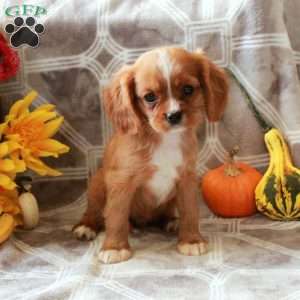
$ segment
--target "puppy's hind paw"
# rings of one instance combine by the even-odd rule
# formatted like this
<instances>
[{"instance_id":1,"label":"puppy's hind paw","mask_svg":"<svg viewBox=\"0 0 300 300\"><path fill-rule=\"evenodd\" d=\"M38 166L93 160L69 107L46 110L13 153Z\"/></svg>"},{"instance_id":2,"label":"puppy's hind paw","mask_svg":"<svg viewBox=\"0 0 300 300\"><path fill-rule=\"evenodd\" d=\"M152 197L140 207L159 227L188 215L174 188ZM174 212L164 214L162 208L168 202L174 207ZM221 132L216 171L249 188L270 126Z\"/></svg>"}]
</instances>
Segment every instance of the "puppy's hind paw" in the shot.
<instances>
[{"instance_id":1,"label":"puppy's hind paw","mask_svg":"<svg viewBox=\"0 0 300 300\"><path fill-rule=\"evenodd\" d=\"M117 263L128 260L132 255L132 251L128 249L119 249L121 250L113 249L108 249L106 250L101 250L99 254L98 253L98 258L102 263L109 264Z\"/></svg>"},{"instance_id":2,"label":"puppy's hind paw","mask_svg":"<svg viewBox=\"0 0 300 300\"><path fill-rule=\"evenodd\" d=\"M205 242L200 242L196 243L179 243L177 246L177 248L178 252L184 255L191 256L199 256L204 254L208 252L208 244Z\"/></svg>"},{"instance_id":3,"label":"puppy's hind paw","mask_svg":"<svg viewBox=\"0 0 300 300\"><path fill-rule=\"evenodd\" d=\"M169 233L177 233L179 229L179 220L180 219L177 218L173 219L167 222L164 227L164 230Z\"/></svg>"},{"instance_id":4,"label":"puppy's hind paw","mask_svg":"<svg viewBox=\"0 0 300 300\"><path fill-rule=\"evenodd\" d=\"M96 233L94 230L87 226L83 225L79 225L73 229L73 233L76 238L80 240L91 240L95 239L97 234Z\"/></svg>"}]
</instances>

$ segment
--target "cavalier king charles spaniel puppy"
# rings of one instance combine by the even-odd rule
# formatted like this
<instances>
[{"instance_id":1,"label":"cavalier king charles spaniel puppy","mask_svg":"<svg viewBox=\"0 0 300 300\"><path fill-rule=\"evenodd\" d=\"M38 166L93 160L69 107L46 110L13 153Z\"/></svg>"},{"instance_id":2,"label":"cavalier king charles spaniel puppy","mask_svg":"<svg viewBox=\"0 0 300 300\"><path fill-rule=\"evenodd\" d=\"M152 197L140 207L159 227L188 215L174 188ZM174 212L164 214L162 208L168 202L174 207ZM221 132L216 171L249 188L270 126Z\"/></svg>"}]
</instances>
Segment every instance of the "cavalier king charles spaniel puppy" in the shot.
<instances>
[{"instance_id":1,"label":"cavalier king charles spaniel puppy","mask_svg":"<svg viewBox=\"0 0 300 300\"><path fill-rule=\"evenodd\" d=\"M201 255L207 251L207 244L199 232L198 185L196 166L198 150L197 129L207 117L210 122L218 121L223 113L228 97L228 82L224 72L200 51L192 53L181 48L165 47L150 51L141 55L133 65L126 65L116 74L103 94L104 107L115 128L115 133L106 147L102 166L90 181L88 192L88 207L79 224L72 229L78 239L93 239L100 230L105 228L106 232L105 239L98 256L103 263L115 263L127 260L133 255L128 241L131 225L163 224L167 230L176 229L177 223L178 241L177 248L180 253L186 255Z\"/></svg>"}]
</instances>

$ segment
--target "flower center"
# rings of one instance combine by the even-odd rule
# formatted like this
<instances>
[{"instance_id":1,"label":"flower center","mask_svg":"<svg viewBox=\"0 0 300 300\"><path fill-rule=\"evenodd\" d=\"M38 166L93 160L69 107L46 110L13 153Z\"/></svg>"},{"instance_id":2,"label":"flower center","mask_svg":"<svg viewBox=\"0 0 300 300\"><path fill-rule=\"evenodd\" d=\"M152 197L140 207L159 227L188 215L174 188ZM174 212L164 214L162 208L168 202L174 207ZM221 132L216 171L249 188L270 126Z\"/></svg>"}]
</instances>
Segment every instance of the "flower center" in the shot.
<instances>
[{"instance_id":1,"label":"flower center","mask_svg":"<svg viewBox=\"0 0 300 300\"><path fill-rule=\"evenodd\" d=\"M14 134L18 134L21 138L25 146L29 145L32 142L39 140L41 136L41 134L43 130L43 122L36 121L33 121L29 122L22 122L11 128L11 133Z\"/></svg>"}]
</instances>

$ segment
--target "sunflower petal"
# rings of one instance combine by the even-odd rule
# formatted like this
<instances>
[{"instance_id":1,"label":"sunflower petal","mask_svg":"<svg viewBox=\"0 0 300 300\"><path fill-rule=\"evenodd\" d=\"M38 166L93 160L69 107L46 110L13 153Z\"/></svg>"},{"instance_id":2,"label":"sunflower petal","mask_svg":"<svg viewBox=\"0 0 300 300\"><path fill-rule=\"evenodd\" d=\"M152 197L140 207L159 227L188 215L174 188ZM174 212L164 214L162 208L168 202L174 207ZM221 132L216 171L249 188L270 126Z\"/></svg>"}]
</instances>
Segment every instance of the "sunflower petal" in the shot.
<instances>
[{"instance_id":1,"label":"sunflower petal","mask_svg":"<svg viewBox=\"0 0 300 300\"><path fill-rule=\"evenodd\" d=\"M15 167L15 171L18 173L25 172L26 170L26 165L24 161L22 160L16 160L15 162L14 160Z\"/></svg>"},{"instance_id":2,"label":"sunflower petal","mask_svg":"<svg viewBox=\"0 0 300 300\"><path fill-rule=\"evenodd\" d=\"M49 138L56 134L64 120L64 118L63 117L59 117L52 120L50 121L45 124L43 131L41 135L41 138Z\"/></svg>"},{"instance_id":3,"label":"sunflower petal","mask_svg":"<svg viewBox=\"0 0 300 300\"><path fill-rule=\"evenodd\" d=\"M7 143L5 142L4 142L0 144L0 158L4 157L5 156L9 153L9 148Z\"/></svg>"},{"instance_id":4,"label":"sunflower petal","mask_svg":"<svg viewBox=\"0 0 300 300\"><path fill-rule=\"evenodd\" d=\"M26 164L28 168L34 171L38 174L42 176L47 176L45 175L52 176L58 176L62 174L62 173L56 170L51 168L45 164L39 159L31 156L27 161L26 159Z\"/></svg>"},{"instance_id":5,"label":"sunflower petal","mask_svg":"<svg viewBox=\"0 0 300 300\"><path fill-rule=\"evenodd\" d=\"M67 146L53 139L45 139L47 140L38 141L34 144L40 151L44 151L49 153L53 153L53 156L57 156L58 154L62 154L68 152L70 148Z\"/></svg>"},{"instance_id":6,"label":"sunflower petal","mask_svg":"<svg viewBox=\"0 0 300 300\"><path fill-rule=\"evenodd\" d=\"M44 104L35 109L35 111L47 111L47 112L51 111L55 109L55 105L51 104Z\"/></svg>"},{"instance_id":7,"label":"sunflower petal","mask_svg":"<svg viewBox=\"0 0 300 300\"><path fill-rule=\"evenodd\" d=\"M31 155L32 152L30 148L24 148L20 150L20 156L25 160L29 159L31 156Z\"/></svg>"},{"instance_id":8,"label":"sunflower petal","mask_svg":"<svg viewBox=\"0 0 300 300\"><path fill-rule=\"evenodd\" d=\"M18 101L13 104L10 110L8 115L9 119L10 120L20 116L24 113L25 113L28 108L33 101L34 101L37 96L38 95L36 91L32 91L26 95L23 99Z\"/></svg>"},{"instance_id":9,"label":"sunflower petal","mask_svg":"<svg viewBox=\"0 0 300 300\"><path fill-rule=\"evenodd\" d=\"M24 122L30 122L34 120L36 122L46 122L55 118L56 116L57 118L57 113L55 112L51 112L45 111L39 110L41 111L35 111L30 113L23 121Z\"/></svg>"},{"instance_id":10,"label":"sunflower petal","mask_svg":"<svg viewBox=\"0 0 300 300\"><path fill-rule=\"evenodd\" d=\"M7 143L9 150L8 149L9 153L15 152L14 151L22 148L20 144L18 142L14 141L9 141L5 142Z\"/></svg>"},{"instance_id":11,"label":"sunflower petal","mask_svg":"<svg viewBox=\"0 0 300 300\"><path fill-rule=\"evenodd\" d=\"M57 158L60 156L56 153L44 151L38 151L37 154L38 152L38 157L53 157Z\"/></svg>"},{"instance_id":12,"label":"sunflower petal","mask_svg":"<svg viewBox=\"0 0 300 300\"><path fill-rule=\"evenodd\" d=\"M0 195L0 204L4 213L8 213L14 215L18 214L21 212L20 209L19 204L18 206L17 198L14 198L8 195Z\"/></svg>"},{"instance_id":13,"label":"sunflower petal","mask_svg":"<svg viewBox=\"0 0 300 300\"><path fill-rule=\"evenodd\" d=\"M13 172L15 169L15 165L13 161L14 160L8 159L2 159L4 160L0 160L0 171L7 173L8 172Z\"/></svg>"},{"instance_id":14,"label":"sunflower petal","mask_svg":"<svg viewBox=\"0 0 300 300\"><path fill-rule=\"evenodd\" d=\"M21 149L21 147L17 142L13 141L8 141L0 143L0 158L2 158L15 151L19 149Z\"/></svg>"},{"instance_id":15,"label":"sunflower petal","mask_svg":"<svg viewBox=\"0 0 300 300\"><path fill-rule=\"evenodd\" d=\"M12 189L14 190L5 190L0 194L11 199L13 199L17 201L18 195L18 193L17 189Z\"/></svg>"},{"instance_id":16,"label":"sunflower petal","mask_svg":"<svg viewBox=\"0 0 300 300\"><path fill-rule=\"evenodd\" d=\"M4 174L0 174L0 187L5 188L3 189L11 190L15 188L16 186L16 185L12 180L11 178Z\"/></svg>"},{"instance_id":17,"label":"sunflower petal","mask_svg":"<svg viewBox=\"0 0 300 300\"><path fill-rule=\"evenodd\" d=\"M19 158L19 152L17 151L12 153L11 152L10 156L14 163L15 167L15 172L17 173L26 171L26 165L24 161Z\"/></svg>"},{"instance_id":18,"label":"sunflower petal","mask_svg":"<svg viewBox=\"0 0 300 300\"><path fill-rule=\"evenodd\" d=\"M2 136L5 132L8 126L8 122L3 122L5 123L0 124L0 140Z\"/></svg>"},{"instance_id":19,"label":"sunflower petal","mask_svg":"<svg viewBox=\"0 0 300 300\"><path fill-rule=\"evenodd\" d=\"M21 141L21 138L19 134L8 134L7 136L6 134L6 139L17 143Z\"/></svg>"}]
</instances>

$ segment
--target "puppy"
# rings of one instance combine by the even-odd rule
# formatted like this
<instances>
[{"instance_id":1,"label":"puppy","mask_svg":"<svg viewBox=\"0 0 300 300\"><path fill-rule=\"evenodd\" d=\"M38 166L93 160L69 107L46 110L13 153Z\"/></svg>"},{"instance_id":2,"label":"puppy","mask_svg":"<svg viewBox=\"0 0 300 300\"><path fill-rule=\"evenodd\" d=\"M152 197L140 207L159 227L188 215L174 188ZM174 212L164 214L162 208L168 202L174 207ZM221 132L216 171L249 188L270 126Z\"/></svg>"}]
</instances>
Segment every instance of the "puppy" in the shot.
<instances>
[{"instance_id":1,"label":"puppy","mask_svg":"<svg viewBox=\"0 0 300 300\"><path fill-rule=\"evenodd\" d=\"M117 263L128 259L133 255L128 240L131 220L134 224L143 225L155 222L164 222L167 228L175 227L178 214L178 251L185 255L200 255L206 252L207 245L199 231L199 215L197 202L198 184L196 172L196 164L198 149L196 130L204 122L206 114L209 121L216 121L220 119L227 101L228 83L224 72L201 53L192 53L180 48L167 47L153 50L142 55L133 65L125 66L115 75L111 83L105 91L103 99L107 113L111 120L116 131L106 148L102 166L91 180L88 191L88 207L79 224L74 227L74 234L80 239L93 239L100 230L105 227L106 236L98 258L104 263Z\"/></svg>"}]
</instances>

